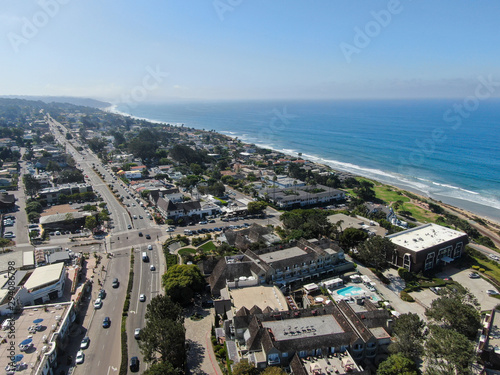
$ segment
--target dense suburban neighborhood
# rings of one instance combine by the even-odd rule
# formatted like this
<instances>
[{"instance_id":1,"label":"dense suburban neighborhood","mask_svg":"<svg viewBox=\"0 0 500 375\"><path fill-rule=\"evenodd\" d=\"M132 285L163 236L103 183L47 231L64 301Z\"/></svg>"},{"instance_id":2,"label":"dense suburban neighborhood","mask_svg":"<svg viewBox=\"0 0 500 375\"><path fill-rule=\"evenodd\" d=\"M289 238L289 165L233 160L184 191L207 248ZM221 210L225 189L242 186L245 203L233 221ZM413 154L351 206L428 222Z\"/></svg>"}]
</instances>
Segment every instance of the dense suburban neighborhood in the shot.
<instances>
[{"instance_id":1,"label":"dense suburban neighborhood","mask_svg":"<svg viewBox=\"0 0 500 375\"><path fill-rule=\"evenodd\" d=\"M500 227L495 223L457 210L440 202L306 160L299 154L294 156L263 148L211 131L132 118L105 111L106 103L85 105L0 98L0 246L0 366L9 374L85 374L96 373L189 374L285 374L308 375L331 374L494 374L500 371L499 327L500 323Z\"/></svg>"}]
</instances>

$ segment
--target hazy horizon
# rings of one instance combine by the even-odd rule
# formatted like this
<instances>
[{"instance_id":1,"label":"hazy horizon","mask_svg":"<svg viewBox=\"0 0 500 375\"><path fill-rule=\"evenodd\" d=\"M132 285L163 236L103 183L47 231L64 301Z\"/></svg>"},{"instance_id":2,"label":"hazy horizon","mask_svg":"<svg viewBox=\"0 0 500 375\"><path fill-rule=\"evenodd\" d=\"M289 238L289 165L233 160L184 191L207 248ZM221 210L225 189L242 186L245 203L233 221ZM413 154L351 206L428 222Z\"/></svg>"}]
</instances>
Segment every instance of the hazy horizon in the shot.
<instances>
[{"instance_id":1,"label":"hazy horizon","mask_svg":"<svg viewBox=\"0 0 500 375\"><path fill-rule=\"evenodd\" d=\"M33 3L6 2L0 12L0 45L4 52L0 67L1 95L66 96L94 98L112 103L134 102L157 102L179 100L285 100L462 98L475 95L482 79L491 81L490 97L499 97L500 50L493 48L500 40L500 34L495 32L500 4L448 0L437 3L427 0L416 2L401 0L341 2L318 1L313 4L290 0L265 1L223 0L185 2L153 0L146 5L126 0L117 5L90 0L85 2L70 0L41 0Z\"/></svg>"}]
</instances>

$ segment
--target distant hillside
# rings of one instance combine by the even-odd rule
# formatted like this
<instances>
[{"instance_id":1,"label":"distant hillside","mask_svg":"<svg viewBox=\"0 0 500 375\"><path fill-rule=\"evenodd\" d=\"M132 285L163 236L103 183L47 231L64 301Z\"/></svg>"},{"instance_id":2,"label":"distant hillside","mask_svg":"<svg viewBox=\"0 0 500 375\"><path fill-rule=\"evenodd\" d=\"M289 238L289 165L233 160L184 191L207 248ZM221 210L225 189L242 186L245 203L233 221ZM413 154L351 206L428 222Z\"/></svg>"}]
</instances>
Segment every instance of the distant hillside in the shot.
<instances>
[{"instance_id":1,"label":"distant hillside","mask_svg":"<svg viewBox=\"0 0 500 375\"><path fill-rule=\"evenodd\" d=\"M64 96L27 96L19 95L21 96L12 95L10 96L1 96L4 98L16 98L28 100L38 101L38 100L48 104L55 102L63 103L67 103L79 106L84 106L96 108L101 109L111 106L112 104L89 98L70 97Z\"/></svg>"}]
</instances>

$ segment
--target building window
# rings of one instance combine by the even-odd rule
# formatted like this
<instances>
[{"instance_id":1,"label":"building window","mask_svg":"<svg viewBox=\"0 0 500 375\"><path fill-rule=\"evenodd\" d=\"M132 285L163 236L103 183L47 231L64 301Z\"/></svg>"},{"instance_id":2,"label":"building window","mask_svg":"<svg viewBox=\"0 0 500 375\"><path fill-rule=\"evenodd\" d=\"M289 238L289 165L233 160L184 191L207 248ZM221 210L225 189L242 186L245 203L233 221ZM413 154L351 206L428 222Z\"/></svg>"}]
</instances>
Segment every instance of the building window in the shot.
<instances>
[{"instance_id":1,"label":"building window","mask_svg":"<svg viewBox=\"0 0 500 375\"><path fill-rule=\"evenodd\" d=\"M299 353L299 357L303 358L307 356L307 351L300 351Z\"/></svg>"},{"instance_id":2,"label":"building window","mask_svg":"<svg viewBox=\"0 0 500 375\"><path fill-rule=\"evenodd\" d=\"M285 353L282 353L282 357L287 358L288 357L288 353L287 352L283 352Z\"/></svg>"},{"instance_id":3,"label":"building window","mask_svg":"<svg viewBox=\"0 0 500 375\"><path fill-rule=\"evenodd\" d=\"M403 267L410 271L411 265L411 257L409 253L406 253L403 258Z\"/></svg>"},{"instance_id":4,"label":"building window","mask_svg":"<svg viewBox=\"0 0 500 375\"><path fill-rule=\"evenodd\" d=\"M453 258L457 258L461 256L462 246L463 248L463 244L464 243L461 242L457 243L454 251Z\"/></svg>"},{"instance_id":5,"label":"building window","mask_svg":"<svg viewBox=\"0 0 500 375\"><path fill-rule=\"evenodd\" d=\"M274 353L268 355L268 364L270 365L274 364L278 364L280 363L280 359L278 354Z\"/></svg>"},{"instance_id":6,"label":"building window","mask_svg":"<svg viewBox=\"0 0 500 375\"><path fill-rule=\"evenodd\" d=\"M432 253L428 253L427 256L425 263L425 270L427 270L433 268L435 254L433 251Z\"/></svg>"}]
</instances>

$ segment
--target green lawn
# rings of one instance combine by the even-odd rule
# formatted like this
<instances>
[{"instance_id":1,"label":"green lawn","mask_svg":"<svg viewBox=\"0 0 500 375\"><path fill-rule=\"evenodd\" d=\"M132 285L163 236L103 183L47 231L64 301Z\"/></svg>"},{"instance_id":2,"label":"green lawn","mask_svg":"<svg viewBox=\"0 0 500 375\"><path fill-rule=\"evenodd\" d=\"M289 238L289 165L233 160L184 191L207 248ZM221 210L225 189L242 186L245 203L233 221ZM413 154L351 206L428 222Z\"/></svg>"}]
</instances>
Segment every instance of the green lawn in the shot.
<instances>
[{"instance_id":1,"label":"green lawn","mask_svg":"<svg viewBox=\"0 0 500 375\"><path fill-rule=\"evenodd\" d=\"M178 254L182 256L192 254L196 254L197 252L197 250L193 248L183 248L178 251Z\"/></svg>"},{"instance_id":2,"label":"green lawn","mask_svg":"<svg viewBox=\"0 0 500 375\"><path fill-rule=\"evenodd\" d=\"M390 202L395 202L399 200L403 202L409 202L410 200L409 198L400 194L398 194L398 191L391 188L386 185L380 185L374 187L374 190L376 194L376 197L384 201L388 204L392 203Z\"/></svg>"},{"instance_id":3,"label":"green lawn","mask_svg":"<svg viewBox=\"0 0 500 375\"><path fill-rule=\"evenodd\" d=\"M209 253L215 251L216 249L216 247L212 241L210 241L202 245L197 249L199 249L203 250L203 252Z\"/></svg>"}]
</instances>

